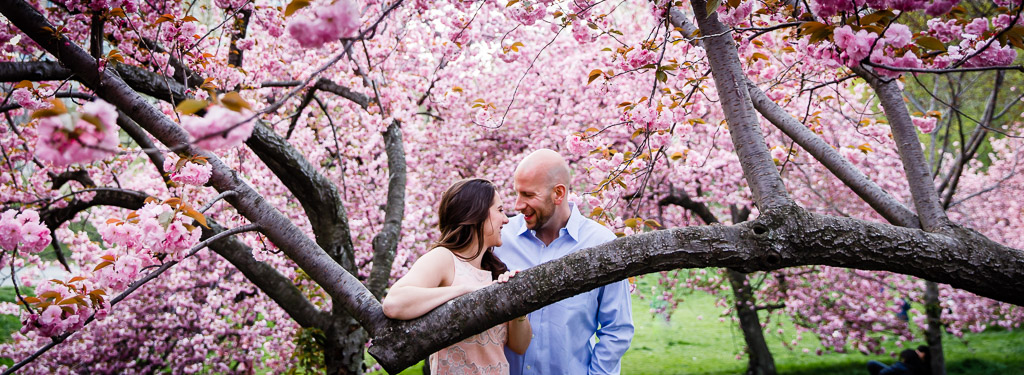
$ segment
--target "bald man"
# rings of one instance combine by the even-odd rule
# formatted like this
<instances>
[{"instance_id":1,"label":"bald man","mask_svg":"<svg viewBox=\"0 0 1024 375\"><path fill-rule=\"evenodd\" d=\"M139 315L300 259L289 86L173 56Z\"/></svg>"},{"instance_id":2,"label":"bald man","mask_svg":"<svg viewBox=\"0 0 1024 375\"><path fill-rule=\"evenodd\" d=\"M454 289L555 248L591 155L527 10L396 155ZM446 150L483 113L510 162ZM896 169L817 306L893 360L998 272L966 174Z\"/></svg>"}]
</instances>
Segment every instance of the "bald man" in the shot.
<instances>
[{"instance_id":1,"label":"bald man","mask_svg":"<svg viewBox=\"0 0 1024 375\"><path fill-rule=\"evenodd\" d=\"M506 356L510 365L510 374L620 374L621 357L629 347L634 330L632 322L628 280L622 280L560 301L529 314L534 336L525 354L520 355L506 349ZM610 230L582 215L574 204L568 201L570 181L570 170L565 160L555 151L542 149L534 152L521 161L514 173L514 187L517 194L515 209L521 213L502 228L502 246L495 249L495 254L512 270L522 270L611 240L616 237Z\"/></svg>"}]
</instances>

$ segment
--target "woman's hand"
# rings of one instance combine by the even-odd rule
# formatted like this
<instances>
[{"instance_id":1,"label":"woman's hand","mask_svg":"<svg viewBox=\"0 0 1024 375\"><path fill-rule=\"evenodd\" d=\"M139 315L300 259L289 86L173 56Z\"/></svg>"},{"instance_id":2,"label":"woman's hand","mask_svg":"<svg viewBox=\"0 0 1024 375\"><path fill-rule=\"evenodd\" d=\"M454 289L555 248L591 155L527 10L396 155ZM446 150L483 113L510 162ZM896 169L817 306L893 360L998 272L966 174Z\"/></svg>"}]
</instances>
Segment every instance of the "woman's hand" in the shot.
<instances>
[{"instance_id":1,"label":"woman's hand","mask_svg":"<svg viewBox=\"0 0 1024 375\"><path fill-rule=\"evenodd\" d=\"M507 282L513 277L521 271L519 270L515 270L513 271L507 271L498 276L497 280L495 281L498 283L503 283Z\"/></svg>"}]
</instances>

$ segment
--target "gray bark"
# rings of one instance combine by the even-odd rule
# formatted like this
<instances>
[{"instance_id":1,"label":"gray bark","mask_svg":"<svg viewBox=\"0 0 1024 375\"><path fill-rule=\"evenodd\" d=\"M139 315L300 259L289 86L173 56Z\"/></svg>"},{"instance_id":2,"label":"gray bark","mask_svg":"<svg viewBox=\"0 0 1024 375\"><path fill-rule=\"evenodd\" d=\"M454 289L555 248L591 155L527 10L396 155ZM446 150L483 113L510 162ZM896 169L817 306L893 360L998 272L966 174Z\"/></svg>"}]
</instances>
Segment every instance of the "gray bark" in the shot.
<instances>
[{"instance_id":1,"label":"gray bark","mask_svg":"<svg viewBox=\"0 0 1024 375\"><path fill-rule=\"evenodd\" d=\"M897 147L915 206L922 228L928 231L937 231L950 224L940 203L939 197L936 191L930 170L908 110L903 99L902 91L895 80L885 80L865 68L857 67L852 70L868 82L877 94L884 112L892 130L893 137Z\"/></svg>"},{"instance_id":2,"label":"gray bark","mask_svg":"<svg viewBox=\"0 0 1024 375\"><path fill-rule=\"evenodd\" d=\"M758 118L750 99L746 85L746 80L730 30L718 20L717 13L707 14L705 0L691 0L698 26L704 38L702 42L710 64L715 84L728 125L733 144L743 169L744 175L759 209L763 211L792 204L777 168L773 162L761 131Z\"/></svg>"}]
</instances>

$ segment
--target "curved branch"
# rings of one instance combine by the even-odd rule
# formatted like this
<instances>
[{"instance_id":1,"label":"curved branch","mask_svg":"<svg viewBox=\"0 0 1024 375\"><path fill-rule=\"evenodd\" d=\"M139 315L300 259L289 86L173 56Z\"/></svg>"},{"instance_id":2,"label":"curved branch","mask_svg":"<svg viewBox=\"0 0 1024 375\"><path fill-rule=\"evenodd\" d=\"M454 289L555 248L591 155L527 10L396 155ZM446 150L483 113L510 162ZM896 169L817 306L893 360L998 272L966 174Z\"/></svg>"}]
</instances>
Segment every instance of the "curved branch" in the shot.
<instances>
[{"instance_id":1,"label":"curved branch","mask_svg":"<svg viewBox=\"0 0 1024 375\"><path fill-rule=\"evenodd\" d=\"M245 142L292 193L301 204L311 224L317 243L331 258L335 260L351 273L356 274L353 245L346 212L342 199L335 185L304 158L302 154L283 138L261 123L257 123L251 137Z\"/></svg>"},{"instance_id":2,"label":"curved branch","mask_svg":"<svg viewBox=\"0 0 1024 375\"><path fill-rule=\"evenodd\" d=\"M493 285L450 301L420 318L408 321L387 320L385 329L375 336L369 351L389 373L396 373L439 349L500 323L560 300L627 277L678 268L727 267L743 272L766 271L805 265L823 265L870 270L883 270L922 277L1009 303L1024 304L1024 252L1000 245L969 229L956 227L946 236L881 223L813 214L798 208L789 206L764 212L756 220L733 226L718 225L667 229L625 237L525 270L507 283Z\"/></svg>"}]
</instances>

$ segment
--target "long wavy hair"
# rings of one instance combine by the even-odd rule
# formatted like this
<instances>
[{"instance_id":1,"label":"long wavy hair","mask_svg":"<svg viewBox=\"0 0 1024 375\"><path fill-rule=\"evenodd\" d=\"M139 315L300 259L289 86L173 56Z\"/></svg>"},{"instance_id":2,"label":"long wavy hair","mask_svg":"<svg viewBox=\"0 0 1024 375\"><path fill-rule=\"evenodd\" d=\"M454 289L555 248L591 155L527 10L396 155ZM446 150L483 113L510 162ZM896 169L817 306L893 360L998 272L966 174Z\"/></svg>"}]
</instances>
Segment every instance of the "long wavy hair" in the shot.
<instances>
[{"instance_id":1,"label":"long wavy hair","mask_svg":"<svg viewBox=\"0 0 1024 375\"><path fill-rule=\"evenodd\" d=\"M484 248L483 238L484 234L484 225L490 214L490 209L496 194L496 189L492 182L484 179L475 178L460 180L449 187L442 195L438 211L440 239L434 243L432 247L444 247L450 250L459 258L468 261L482 256L481 269L491 272L493 280L508 270L507 266L493 254L493 247ZM477 250L468 257L462 256L454 251L468 248L474 239L477 239Z\"/></svg>"}]
</instances>

